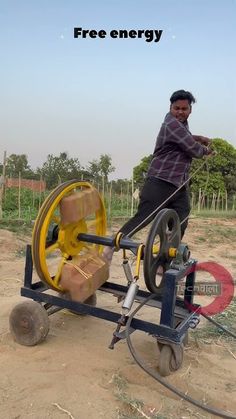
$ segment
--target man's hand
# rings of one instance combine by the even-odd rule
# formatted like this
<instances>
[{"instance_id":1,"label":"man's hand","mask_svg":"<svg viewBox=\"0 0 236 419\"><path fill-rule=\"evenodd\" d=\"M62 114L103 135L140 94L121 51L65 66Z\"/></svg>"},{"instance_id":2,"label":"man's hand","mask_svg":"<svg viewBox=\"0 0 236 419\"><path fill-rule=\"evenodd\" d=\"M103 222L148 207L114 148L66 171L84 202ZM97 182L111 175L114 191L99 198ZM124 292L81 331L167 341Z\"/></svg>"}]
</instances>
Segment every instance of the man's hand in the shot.
<instances>
[{"instance_id":1,"label":"man's hand","mask_svg":"<svg viewBox=\"0 0 236 419\"><path fill-rule=\"evenodd\" d=\"M217 151L211 149L213 148L208 148L207 146L208 153L207 154L212 156L216 156L217 152Z\"/></svg>"},{"instance_id":2,"label":"man's hand","mask_svg":"<svg viewBox=\"0 0 236 419\"><path fill-rule=\"evenodd\" d=\"M207 155L209 155L213 156L217 155L217 152L216 151L212 149L210 145L208 145L207 148Z\"/></svg>"},{"instance_id":3,"label":"man's hand","mask_svg":"<svg viewBox=\"0 0 236 419\"><path fill-rule=\"evenodd\" d=\"M195 136L195 135L193 136L196 141L203 145L208 146L212 143L212 140L210 138L202 136L197 135Z\"/></svg>"}]
</instances>

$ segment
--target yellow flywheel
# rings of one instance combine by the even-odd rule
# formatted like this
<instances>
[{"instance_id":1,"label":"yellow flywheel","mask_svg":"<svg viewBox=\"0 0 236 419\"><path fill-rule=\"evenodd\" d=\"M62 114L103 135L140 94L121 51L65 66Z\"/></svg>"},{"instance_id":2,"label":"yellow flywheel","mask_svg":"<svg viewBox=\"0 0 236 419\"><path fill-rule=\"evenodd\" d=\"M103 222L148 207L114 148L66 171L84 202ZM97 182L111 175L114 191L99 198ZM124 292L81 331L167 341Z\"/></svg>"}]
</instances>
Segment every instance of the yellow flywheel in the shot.
<instances>
[{"instance_id":1,"label":"yellow flywheel","mask_svg":"<svg viewBox=\"0 0 236 419\"><path fill-rule=\"evenodd\" d=\"M74 256L83 255L92 250L98 254L102 252L102 246L78 241L78 234L83 233L94 234L100 236L106 235L106 214L104 205L100 195L96 189L90 183L81 181L71 180L60 185L51 192L44 202L40 209L36 220L34 226L32 238L32 253L34 265L39 278L51 288L59 291L63 291L60 285L60 278L63 265Z\"/></svg>"}]
</instances>

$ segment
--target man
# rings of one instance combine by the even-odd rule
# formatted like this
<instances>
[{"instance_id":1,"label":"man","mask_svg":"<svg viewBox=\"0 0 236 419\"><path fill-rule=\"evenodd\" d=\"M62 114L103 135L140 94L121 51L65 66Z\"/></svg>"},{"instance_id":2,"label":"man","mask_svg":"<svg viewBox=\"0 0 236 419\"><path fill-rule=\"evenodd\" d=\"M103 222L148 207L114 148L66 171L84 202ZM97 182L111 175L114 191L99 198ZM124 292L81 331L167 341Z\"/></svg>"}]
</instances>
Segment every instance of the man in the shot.
<instances>
[{"instance_id":1,"label":"man","mask_svg":"<svg viewBox=\"0 0 236 419\"><path fill-rule=\"evenodd\" d=\"M156 141L153 157L147 173L146 179L140 195L140 200L137 212L120 230L125 235L130 237L153 220L156 214L151 215L158 207L174 209L179 216L180 222L184 220L181 226L181 237L183 237L187 224L187 219L190 212L190 202L188 188L189 169L191 164L192 158L201 158L205 155L211 154L212 150L209 147L211 140L206 137L193 135L190 133L187 120L192 110L192 104L195 103L195 97L189 92L184 90L180 90L173 93L170 98L170 110L167 114L162 125ZM111 259L112 255L111 249L104 249L104 255ZM171 198L168 198L175 193Z\"/></svg>"}]
</instances>

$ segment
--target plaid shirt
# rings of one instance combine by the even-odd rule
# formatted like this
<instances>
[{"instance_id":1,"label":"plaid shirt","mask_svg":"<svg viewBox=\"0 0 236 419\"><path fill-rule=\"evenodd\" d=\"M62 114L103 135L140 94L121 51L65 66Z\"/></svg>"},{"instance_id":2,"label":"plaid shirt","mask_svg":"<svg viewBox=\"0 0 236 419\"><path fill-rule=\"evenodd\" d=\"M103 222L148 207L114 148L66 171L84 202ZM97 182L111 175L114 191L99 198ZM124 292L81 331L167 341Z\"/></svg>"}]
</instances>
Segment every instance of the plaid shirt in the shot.
<instances>
[{"instance_id":1,"label":"plaid shirt","mask_svg":"<svg viewBox=\"0 0 236 419\"><path fill-rule=\"evenodd\" d=\"M189 177L189 171L191 163L193 157L200 158L207 153L207 148L196 142L189 130L188 123L180 123L175 117L168 113L165 118L158 135L152 160L146 177L155 177L171 183L178 187L182 185Z\"/></svg>"}]
</instances>

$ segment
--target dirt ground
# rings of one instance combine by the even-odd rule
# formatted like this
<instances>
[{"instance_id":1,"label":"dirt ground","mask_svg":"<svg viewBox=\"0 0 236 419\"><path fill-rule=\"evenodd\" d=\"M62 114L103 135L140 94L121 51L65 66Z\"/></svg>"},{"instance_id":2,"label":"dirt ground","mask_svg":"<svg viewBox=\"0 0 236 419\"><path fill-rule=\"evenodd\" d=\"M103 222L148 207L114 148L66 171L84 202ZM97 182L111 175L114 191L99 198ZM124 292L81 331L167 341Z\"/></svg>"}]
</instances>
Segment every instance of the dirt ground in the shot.
<instances>
[{"instance_id":1,"label":"dirt ground","mask_svg":"<svg viewBox=\"0 0 236 419\"><path fill-rule=\"evenodd\" d=\"M83 419L88 418L92 419L171 418L212 418L216 417L180 399L149 376L136 364L131 355L125 341L118 342L114 350L108 350L115 324L92 317L75 315L65 309L50 316L50 330L45 342L33 347L22 346L14 341L9 331L8 321L10 312L17 303L24 300L20 293L24 272L24 247L31 237L23 237L5 230L0 230L0 419L41 419L49 417L53 419ZM232 412L236 419L236 345L221 337L207 340L197 339L193 332L184 353L184 360L182 368L166 379L187 394L210 406ZM231 238L236 236L236 219L222 219L191 219L185 239L190 247L192 256L199 261L211 260L220 263L236 278L236 242ZM156 367L158 363L158 352L155 340L145 333L135 332L133 336L134 346L150 367ZM126 284L121 264L122 253L117 251L113 258L110 276L112 280ZM118 312L120 308L115 297L98 292L98 306ZM157 310L145 307L138 316L154 321L157 317ZM117 226L113 226L111 231L116 231Z\"/></svg>"}]
</instances>

